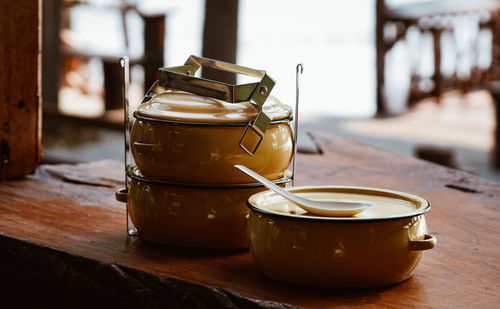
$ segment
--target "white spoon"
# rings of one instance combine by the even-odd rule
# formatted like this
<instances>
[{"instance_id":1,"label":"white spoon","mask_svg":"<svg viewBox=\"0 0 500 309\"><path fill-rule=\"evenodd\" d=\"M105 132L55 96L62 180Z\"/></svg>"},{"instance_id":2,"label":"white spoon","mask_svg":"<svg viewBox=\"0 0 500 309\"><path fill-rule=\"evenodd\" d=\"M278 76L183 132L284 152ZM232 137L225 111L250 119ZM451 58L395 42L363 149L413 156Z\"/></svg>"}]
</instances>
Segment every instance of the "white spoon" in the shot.
<instances>
[{"instance_id":1,"label":"white spoon","mask_svg":"<svg viewBox=\"0 0 500 309\"><path fill-rule=\"evenodd\" d=\"M373 206L373 205L369 203L334 201L316 201L303 198L291 193L276 185L270 181L246 167L241 165L233 165L237 168L251 177L263 184L264 186L280 195L293 203L299 207L313 214L325 216L352 216L365 210Z\"/></svg>"}]
</instances>

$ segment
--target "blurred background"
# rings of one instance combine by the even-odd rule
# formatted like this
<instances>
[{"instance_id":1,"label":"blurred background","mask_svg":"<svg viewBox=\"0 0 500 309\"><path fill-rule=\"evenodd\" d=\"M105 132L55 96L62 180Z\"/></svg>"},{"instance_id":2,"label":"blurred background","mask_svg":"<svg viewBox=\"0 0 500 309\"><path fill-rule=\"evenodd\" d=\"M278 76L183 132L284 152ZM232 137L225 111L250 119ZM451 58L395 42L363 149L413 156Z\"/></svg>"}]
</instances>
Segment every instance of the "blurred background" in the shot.
<instances>
[{"instance_id":1,"label":"blurred background","mask_svg":"<svg viewBox=\"0 0 500 309\"><path fill-rule=\"evenodd\" d=\"M312 130L322 130L349 137L397 152L468 171L500 182L499 122L500 39L500 0L347 0L328 1L200 0L95 0L91 1L43 0L43 138L45 163L84 162L107 158L123 159L123 120L120 57L128 54L131 60L131 104L136 106L155 79L158 67L182 65L191 54L209 57L267 71L277 82L272 94L288 105L295 106L295 72L297 63L305 64L301 86L299 151L313 153L318 151L306 133Z\"/></svg>"}]
</instances>

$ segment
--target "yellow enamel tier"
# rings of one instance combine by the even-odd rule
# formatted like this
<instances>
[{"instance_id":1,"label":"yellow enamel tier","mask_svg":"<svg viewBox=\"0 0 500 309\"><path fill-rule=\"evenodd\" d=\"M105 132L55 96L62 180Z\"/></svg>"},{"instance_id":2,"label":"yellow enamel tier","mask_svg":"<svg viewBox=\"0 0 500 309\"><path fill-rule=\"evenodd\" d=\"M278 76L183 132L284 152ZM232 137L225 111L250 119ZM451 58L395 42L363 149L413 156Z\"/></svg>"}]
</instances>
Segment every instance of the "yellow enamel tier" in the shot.
<instances>
[{"instance_id":1,"label":"yellow enamel tier","mask_svg":"<svg viewBox=\"0 0 500 309\"><path fill-rule=\"evenodd\" d=\"M289 165L293 154L293 134L289 124L291 109L274 98L268 99L264 108L273 119L256 153L252 157L239 147L240 139L245 129L247 122L255 118L257 110L247 102L232 104L190 94L175 92L167 92L155 96L150 101L139 106L137 114L149 118L140 118L135 121L130 135L132 153L137 165L146 177L184 183L209 184L252 183L252 179L234 168L235 164L245 165L269 179L278 179ZM250 131L248 140L250 144L257 142L258 136Z\"/></svg>"},{"instance_id":2,"label":"yellow enamel tier","mask_svg":"<svg viewBox=\"0 0 500 309\"><path fill-rule=\"evenodd\" d=\"M135 167L131 167L128 175L132 178L128 193L123 189L116 191L116 199L127 204L130 218L137 229L140 237L148 241L184 248L210 250L230 250L247 248L246 229L246 217L249 212L246 202L249 196L266 189L259 184L232 185L212 187L208 186L186 186L148 180L144 178L140 171ZM275 180L275 183L283 185L291 179L289 171L286 178Z\"/></svg>"}]
</instances>

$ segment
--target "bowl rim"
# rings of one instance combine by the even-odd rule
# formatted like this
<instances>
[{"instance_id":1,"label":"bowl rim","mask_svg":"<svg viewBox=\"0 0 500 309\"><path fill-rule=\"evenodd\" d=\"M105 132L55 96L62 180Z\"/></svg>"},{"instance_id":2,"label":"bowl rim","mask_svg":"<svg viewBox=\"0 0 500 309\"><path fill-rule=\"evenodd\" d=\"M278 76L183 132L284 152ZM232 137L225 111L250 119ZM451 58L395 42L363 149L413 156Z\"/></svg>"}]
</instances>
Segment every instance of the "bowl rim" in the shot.
<instances>
[{"instance_id":1,"label":"bowl rim","mask_svg":"<svg viewBox=\"0 0 500 309\"><path fill-rule=\"evenodd\" d=\"M255 188L264 187L264 185L257 183L228 184L214 184L182 183L171 182L155 179L147 178L139 174L141 170L135 165L131 165L127 170L127 176L134 180L150 184L173 187L189 188L200 189L236 189ZM275 180L272 182L278 185L287 183L291 182L293 177L290 171L286 170L283 177Z\"/></svg>"},{"instance_id":2,"label":"bowl rim","mask_svg":"<svg viewBox=\"0 0 500 309\"><path fill-rule=\"evenodd\" d=\"M223 123L219 123L215 122L211 123L199 122L201 123L193 122L177 121L155 118L141 115L136 111L134 111L133 115L136 119L148 122L163 124L174 125L196 126L207 127L205 126L216 127L244 127L248 125L248 122ZM289 123L293 120L293 115L282 119L270 121L270 125L274 125L278 124Z\"/></svg>"},{"instance_id":3,"label":"bowl rim","mask_svg":"<svg viewBox=\"0 0 500 309\"><path fill-rule=\"evenodd\" d=\"M260 208L252 204L252 203L256 204L255 200L261 195L270 194L277 194L269 190L261 191L250 196L247 200L247 205L251 210L261 214L287 219L294 220L317 222L359 223L376 222L397 220L405 218L409 218L419 216L428 212L431 208L431 203L426 199L416 195L404 192L378 188L354 186L341 186L327 185L325 186L300 186L287 188L285 189L294 192L314 192L322 189L339 190L336 192L354 191L348 193L369 193L374 194L378 193L378 196L392 197L414 202L417 201L423 206L412 212L391 216L367 218L339 217L302 216L298 215L276 212Z\"/></svg>"}]
</instances>

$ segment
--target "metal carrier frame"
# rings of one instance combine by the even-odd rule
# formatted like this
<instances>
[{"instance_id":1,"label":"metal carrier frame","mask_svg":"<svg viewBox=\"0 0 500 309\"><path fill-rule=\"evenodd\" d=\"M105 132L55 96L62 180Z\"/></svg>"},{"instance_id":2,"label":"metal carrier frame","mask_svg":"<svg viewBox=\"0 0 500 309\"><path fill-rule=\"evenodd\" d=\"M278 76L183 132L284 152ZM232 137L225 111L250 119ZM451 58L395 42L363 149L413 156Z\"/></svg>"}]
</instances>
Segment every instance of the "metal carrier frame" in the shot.
<instances>
[{"instance_id":1,"label":"metal carrier frame","mask_svg":"<svg viewBox=\"0 0 500 309\"><path fill-rule=\"evenodd\" d=\"M183 66L160 68L160 79L151 86L141 103L147 102L156 94L164 92L168 89L176 89L233 103L249 101L259 112L256 119L249 122L246 127L239 142L240 147L250 156L254 155L263 139L268 126L273 123L269 117L262 108L275 84L275 82L265 71L248 68L229 63L191 55ZM130 159L130 135L131 125L129 113L129 85L130 81L129 64L129 57L120 57L120 64L123 70L124 141L125 191L129 190L131 176L129 170L132 165ZM259 82L235 85L197 77L194 76L197 70L203 66L258 78ZM303 72L303 66L300 62L296 67L296 101L294 115L294 133L291 183L294 184L297 148L298 130L299 88L300 76ZM244 139L249 129L253 130L260 138L253 150L245 147ZM137 236L138 232L131 222L128 211L128 201L126 208L127 227L127 235L132 236ZM134 117L142 117L134 112Z\"/></svg>"}]
</instances>

